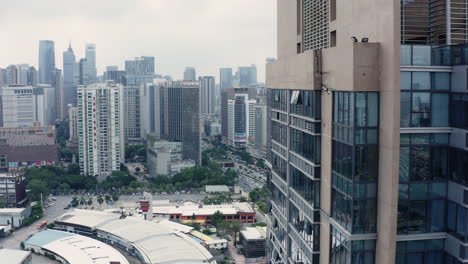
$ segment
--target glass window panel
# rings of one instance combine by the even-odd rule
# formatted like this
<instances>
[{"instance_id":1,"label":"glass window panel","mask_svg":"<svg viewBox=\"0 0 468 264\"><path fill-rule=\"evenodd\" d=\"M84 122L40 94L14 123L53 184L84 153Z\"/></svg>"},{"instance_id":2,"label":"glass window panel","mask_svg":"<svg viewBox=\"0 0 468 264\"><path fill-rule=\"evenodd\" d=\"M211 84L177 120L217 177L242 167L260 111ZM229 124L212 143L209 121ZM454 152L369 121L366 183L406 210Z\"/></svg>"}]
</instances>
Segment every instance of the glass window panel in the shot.
<instances>
[{"instance_id":1,"label":"glass window panel","mask_svg":"<svg viewBox=\"0 0 468 264\"><path fill-rule=\"evenodd\" d=\"M449 144L449 134L432 134L432 144Z\"/></svg>"},{"instance_id":2,"label":"glass window panel","mask_svg":"<svg viewBox=\"0 0 468 264\"><path fill-rule=\"evenodd\" d=\"M430 90L431 86L430 83L431 85L430 79L431 81L430 75L431 77L430 72L412 72L412 89L415 90Z\"/></svg>"},{"instance_id":3,"label":"glass window panel","mask_svg":"<svg viewBox=\"0 0 468 264\"><path fill-rule=\"evenodd\" d=\"M399 234L408 232L408 226L409 208L409 204L408 200L404 200L400 199L398 202L398 206L397 223L397 231Z\"/></svg>"},{"instance_id":4,"label":"glass window panel","mask_svg":"<svg viewBox=\"0 0 468 264\"><path fill-rule=\"evenodd\" d=\"M410 252L424 251L425 249L425 241L423 240L414 240L412 241L408 241L407 244L407 251Z\"/></svg>"},{"instance_id":5,"label":"glass window panel","mask_svg":"<svg viewBox=\"0 0 468 264\"><path fill-rule=\"evenodd\" d=\"M401 65L411 65L411 59L412 61L411 54L412 46L410 45L402 45L400 51L401 52L400 55Z\"/></svg>"},{"instance_id":6,"label":"glass window panel","mask_svg":"<svg viewBox=\"0 0 468 264\"><path fill-rule=\"evenodd\" d=\"M355 108L355 125L359 127L365 127L367 122L366 121L366 93L359 92L354 95L356 95Z\"/></svg>"},{"instance_id":7,"label":"glass window panel","mask_svg":"<svg viewBox=\"0 0 468 264\"><path fill-rule=\"evenodd\" d=\"M376 93L368 93L367 96L367 119L368 121L367 126L370 127L374 127L378 126L379 113L378 100L378 94Z\"/></svg>"},{"instance_id":8,"label":"glass window panel","mask_svg":"<svg viewBox=\"0 0 468 264\"><path fill-rule=\"evenodd\" d=\"M411 122L413 127L430 127L431 123L430 122L430 114L428 113L413 113L411 117Z\"/></svg>"},{"instance_id":9,"label":"glass window panel","mask_svg":"<svg viewBox=\"0 0 468 264\"><path fill-rule=\"evenodd\" d=\"M413 46L412 59L412 64L415 65L423 65L427 66L431 65L431 46L427 45L423 45L425 46Z\"/></svg>"},{"instance_id":10,"label":"glass window panel","mask_svg":"<svg viewBox=\"0 0 468 264\"><path fill-rule=\"evenodd\" d=\"M446 72L434 72L433 74L432 72L432 77L433 89L438 90L450 90L450 73Z\"/></svg>"},{"instance_id":11,"label":"glass window panel","mask_svg":"<svg viewBox=\"0 0 468 264\"><path fill-rule=\"evenodd\" d=\"M411 134L401 134L400 137L400 144L404 145L409 144L410 144L411 140Z\"/></svg>"},{"instance_id":12,"label":"glass window panel","mask_svg":"<svg viewBox=\"0 0 468 264\"><path fill-rule=\"evenodd\" d=\"M408 229L409 233L422 233L426 231L427 213L427 202L425 201L411 201L409 207L410 212L409 214L408 225Z\"/></svg>"},{"instance_id":13,"label":"glass window panel","mask_svg":"<svg viewBox=\"0 0 468 264\"><path fill-rule=\"evenodd\" d=\"M430 157L429 148L427 147L411 147L411 172L410 179L416 181L422 180L426 180L430 179Z\"/></svg>"},{"instance_id":14,"label":"glass window panel","mask_svg":"<svg viewBox=\"0 0 468 264\"><path fill-rule=\"evenodd\" d=\"M411 141L413 145L420 145L424 144L425 145L430 143L430 134L411 134Z\"/></svg>"},{"instance_id":15,"label":"glass window panel","mask_svg":"<svg viewBox=\"0 0 468 264\"><path fill-rule=\"evenodd\" d=\"M456 232L461 235L465 235L466 215L466 211L463 207L459 206L458 205L457 220L457 227Z\"/></svg>"},{"instance_id":16,"label":"glass window panel","mask_svg":"<svg viewBox=\"0 0 468 264\"><path fill-rule=\"evenodd\" d=\"M457 216L457 206L456 204L452 202L448 202L447 219L447 229L450 231L454 231L456 230Z\"/></svg>"},{"instance_id":17,"label":"glass window panel","mask_svg":"<svg viewBox=\"0 0 468 264\"><path fill-rule=\"evenodd\" d=\"M431 209L430 207L431 213L431 218L429 222L430 224L430 232L442 232L446 230L444 230L445 222L445 216L443 212L445 212L445 200L434 200L432 201L431 202Z\"/></svg>"},{"instance_id":18,"label":"glass window panel","mask_svg":"<svg viewBox=\"0 0 468 264\"><path fill-rule=\"evenodd\" d=\"M378 140L377 131L376 129L368 129L367 132L367 144L378 144Z\"/></svg>"},{"instance_id":19,"label":"glass window panel","mask_svg":"<svg viewBox=\"0 0 468 264\"><path fill-rule=\"evenodd\" d=\"M424 264L424 254L422 253L411 253L407 255L407 263L416 264Z\"/></svg>"},{"instance_id":20,"label":"glass window panel","mask_svg":"<svg viewBox=\"0 0 468 264\"><path fill-rule=\"evenodd\" d=\"M430 264L439 264L444 263L443 253L441 252L429 252L428 254L427 263Z\"/></svg>"},{"instance_id":21,"label":"glass window panel","mask_svg":"<svg viewBox=\"0 0 468 264\"><path fill-rule=\"evenodd\" d=\"M449 94L441 93L436 93L432 94L432 126L435 127L448 127L449 125Z\"/></svg>"},{"instance_id":22,"label":"glass window panel","mask_svg":"<svg viewBox=\"0 0 468 264\"><path fill-rule=\"evenodd\" d=\"M446 193L447 187L446 183L432 183L430 184L431 188L430 195L432 198L442 198L446 196Z\"/></svg>"},{"instance_id":23,"label":"glass window panel","mask_svg":"<svg viewBox=\"0 0 468 264\"><path fill-rule=\"evenodd\" d=\"M399 184L399 198L400 200L404 199L408 199L409 198L408 193L409 188L408 184Z\"/></svg>"},{"instance_id":24,"label":"glass window panel","mask_svg":"<svg viewBox=\"0 0 468 264\"><path fill-rule=\"evenodd\" d=\"M410 184L410 199L424 199L427 197L428 189L428 184L424 183L420 184Z\"/></svg>"},{"instance_id":25,"label":"glass window panel","mask_svg":"<svg viewBox=\"0 0 468 264\"><path fill-rule=\"evenodd\" d=\"M401 127L410 127L411 113L411 93L409 92L402 92L401 95L401 112L400 123Z\"/></svg>"},{"instance_id":26,"label":"glass window panel","mask_svg":"<svg viewBox=\"0 0 468 264\"><path fill-rule=\"evenodd\" d=\"M430 101L430 93L426 93L416 92L414 93L412 93L412 111L415 112L421 112L423 113L430 112L431 108Z\"/></svg>"},{"instance_id":27,"label":"glass window panel","mask_svg":"<svg viewBox=\"0 0 468 264\"><path fill-rule=\"evenodd\" d=\"M411 83L412 85L411 76L411 72L401 72L400 77L400 86L401 90L411 90Z\"/></svg>"},{"instance_id":28,"label":"glass window panel","mask_svg":"<svg viewBox=\"0 0 468 264\"><path fill-rule=\"evenodd\" d=\"M409 180L410 152L410 148L408 147L401 147L400 150L400 182L408 182Z\"/></svg>"},{"instance_id":29,"label":"glass window panel","mask_svg":"<svg viewBox=\"0 0 468 264\"><path fill-rule=\"evenodd\" d=\"M444 239L431 239L433 240L429 240L426 242L426 246L427 250L443 250L444 248Z\"/></svg>"}]
</instances>

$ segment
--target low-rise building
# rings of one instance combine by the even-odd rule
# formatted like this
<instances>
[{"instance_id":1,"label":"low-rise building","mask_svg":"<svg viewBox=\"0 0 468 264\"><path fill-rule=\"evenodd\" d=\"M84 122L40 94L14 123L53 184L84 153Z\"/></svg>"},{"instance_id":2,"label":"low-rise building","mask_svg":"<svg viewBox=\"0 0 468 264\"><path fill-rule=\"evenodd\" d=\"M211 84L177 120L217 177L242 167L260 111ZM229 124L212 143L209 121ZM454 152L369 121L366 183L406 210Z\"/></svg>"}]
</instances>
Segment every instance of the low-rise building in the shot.
<instances>
[{"instance_id":1,"label":"low-rise building","mask_svg":"<svg viewBox=\"0 0 468 264\"><path fill-rule=\"evenodd\" d=\"M266 227L248 227L240 232L240 242L239 240L240 247L246 258L257 258L265 256L266 236Z\"/></svg>"},{"instance_id":2,"label":"low-rise building","mask_svg":"<svg viewBox=\"0 0 468 264\"><path fill-rule=\"evenodd\" d=\"M25 207L27 208L1 208L0 211L0 225L4 226L6 225L10 226L14 228L18 228L22 226L23 225L23 221L30 216L31 212L31 208L29 207Z\"/></svg>"},{"instance_id":3,"label":"low-rise building","mask_svg":"<svg viewBox=\"0 0 468 264\"><path fill-rule=\"evenodd\" d=\"M53 165L59 162L59 149L56 140L56 131L54 126L40 126L40 123L35 123L34 126L29 127L7 128L0 128L0 155L4 157L7 164L10 168L30 166L35 165L39 166L44 165Z\"/></svg>"},{"instance_id":4,"label":"low-rise building","mask_svg":"<svg viewBox=\"0 0 468 264\"><path fill-rule=\"evenodd\" d=\"M34 235L24 242L25 250L34 250L34 252L45 255L53 255L55 259L62 263L75 264L107 264L112 263L129 264L126 258L118 251L112 247L98 240L84 236L55 230L44 230Z\"/></svg>"},{"instance_id":5,"label":"low-rise building","mask_svg":"<svg viewBox=\"0 0 468 264\"><path fill-rule=\"evenodd\" d=\"M148 169L148 173L150 177L155 177L159 175L165 175L169 176L174 175L180 172L185 169L190 168L195 166L195 162L191 160L186 159L182 159L182 151L183 147L181 142L176 142L164 140L158 140L154 134L148 134L147 162Z\"/></svg>"},{"instance_id":6,"label":"low-rise building","mask_svg":"<svg viewBox=\"0 0 468 264\"><path fill-rule=\"evenodd\" d=\"M17 250L13 249L9 249L3 248L4 249L0 249L0 259L2 263L13 264L30 264L32 263L32 259L31 252L27 251Z\"/></svg>"},{"instance_id":7,"label":"low-rise building","mask_svg":"<svg viewBox=\"0 0 468 264\"><path fill-rule=\"evenodd\" d=\"M222 213L226 221L232 221L237 220L246 223L254 223L256 219L255 212L251 205L247 203L237 203L218 205L205 205L186 202L187 203L179 204L161 205L153 206L153 214L160 216L167 216L172 220L179 221L182 223L199 223L203 224L207 223L211 223L213 215L218 211Z\"/></svg>"},{"instance_id":8,"label":"low-rise building","mask_svg":"<svg viewBox=\"0 0 468 264\"><path fill-rule=\"evenodd\" d=\"M200 263L215 264L213 257L206 249L187 234L192 228L182 226L166 221L157 222L145 220L137 216L132 216L121 218L119 214L100 212L85 210L76 210L67 213L58 218L54 223L57 228L73 233L73 232L80 233L85 229L86 234L98 238L106 243L125 250L133 255L138 257L142 263L146 264L167 263Z\"/></svg>"},{"instance_id":9,"label":"low-rise building","mask_svg":"<svg viewBox=\"0 0 468 264\"><path fill-rule=\"evenodd\" d=\"M0 207L6 207L10 208L19 207L25 207L28 202L26 195L26 184L24 176L24 172L21 170L16 171L0 173Z\"/></svg>"}]
</instances>

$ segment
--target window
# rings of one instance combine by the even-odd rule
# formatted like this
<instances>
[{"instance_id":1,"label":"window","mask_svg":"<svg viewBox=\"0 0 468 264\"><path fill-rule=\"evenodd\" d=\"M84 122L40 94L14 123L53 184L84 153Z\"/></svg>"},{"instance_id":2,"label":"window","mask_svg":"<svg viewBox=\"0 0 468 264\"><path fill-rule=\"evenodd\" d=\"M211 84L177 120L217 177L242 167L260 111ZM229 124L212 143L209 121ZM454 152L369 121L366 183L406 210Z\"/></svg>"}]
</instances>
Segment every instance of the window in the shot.
<instances>
[{"instance_id":1,"label":"window","mask_svg":"<svg viewBox=\"0 0 468 264\"><path fill-rule=\"evenodd\" d=\"M334 32L333 30L330 34L330 47L335 47L337 44L337 36L336 29Z\"/></svg>"}]
</instances>

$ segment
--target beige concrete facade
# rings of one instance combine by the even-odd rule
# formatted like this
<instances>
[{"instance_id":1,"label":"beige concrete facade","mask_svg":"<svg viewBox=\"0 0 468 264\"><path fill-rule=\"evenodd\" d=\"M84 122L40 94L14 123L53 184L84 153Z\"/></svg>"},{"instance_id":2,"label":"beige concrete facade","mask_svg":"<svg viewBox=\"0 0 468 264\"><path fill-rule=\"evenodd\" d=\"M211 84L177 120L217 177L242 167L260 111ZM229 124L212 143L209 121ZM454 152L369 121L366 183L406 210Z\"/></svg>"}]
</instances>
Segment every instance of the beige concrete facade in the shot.
<instances>
[{"instance_id":1,"label":"beige concrete facade","mask_svg":"<svg viewBox=\"0 0 468 264\"><path fill-rule=\"evenodd\" d=\"M297 34L298 9L296 4L302 1L277 0L278 12L278 60L267 65L266 87L272 89L321 90L324 86L332 91L380 91L380 125L378 195L376 263L383 264L395 263L395 259L399 163L400 85L400 1L390 0L362 0L356 1L336 0L336 12L330 9L331 17L336 17L335 21L330 21L329 29L336 38L336 46L321 50L310 50L299 53L297 47L302 38L302 34ZM331 202L332 114L332 93L322 92L321 167L321 199L320 203L322 215L320 233L320 263L329 264L330 226L327 220L331 215ZM350 40L354 35L360 42L363 37L369 38L369 43L357 43Z\"/></svg>"}]
</instances>

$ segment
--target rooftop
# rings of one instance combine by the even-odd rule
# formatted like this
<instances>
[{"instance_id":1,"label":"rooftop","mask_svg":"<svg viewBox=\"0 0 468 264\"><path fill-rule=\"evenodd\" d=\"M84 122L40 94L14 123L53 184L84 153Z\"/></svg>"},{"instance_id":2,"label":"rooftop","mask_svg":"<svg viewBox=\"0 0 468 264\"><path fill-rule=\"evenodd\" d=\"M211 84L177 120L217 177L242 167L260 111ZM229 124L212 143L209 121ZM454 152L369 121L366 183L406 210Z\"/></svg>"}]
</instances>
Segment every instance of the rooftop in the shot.
<instances>
[{"instance_id":1,"label":"rooftop","mask_svg":"<svg viewBox=\"0 0 468 264\"><path fill-rule=\"evenodd\" d=\"M205 188L206 192L210 193L215 192L229 192L229 190L228 186L224 185L206 185Z\"/></svg>"},{"instance_id":2,"label":"rooftop","mask_svg":"<svg viewBox=\"0 0 468 264\"><path fill-rule=\"evenodd\" d=\"M23 262L30 254L30 252L26 251L17 250L11 249L0 249L0 258L2 261L2 263L15 264L19 264Z\"/></svg>"},{"instance_id":3,"label":"rooftop","mask_svg":"<svg viewBox=\"0 0 468 264\"><path fill-rule=\"evenodd\" d=\"M22 212L27 209L25 208L0 208L0 214L19 213L23 213Z\"/></svg>"},{"instance_id":4,"label":"rooftop","mask_svg":"<svg viewBox=\"0 0 468 264\"><path fill-rule=\"evenodd\" d=\"M241 235L247 240L252 240L265 239L266 229L266 227L247 227L246 229L241 231Z\"/></svg>"},{"instance_id":5,"label":"rooftop","mask_svg":"<svg viewBox=\"0 0 468 264\"><path fill-rule=\"evenodd\" d=\"M119 218L120 214L105 212L96 211L88 210L83 210L75 209L74 211L68 212L55 220L58 222L79 225L88 227L95 230L97 226L106 222Z\"/></svg>"},{"instance_id":6,"label":"rooftop","mask_svg":"<svg viewBox=\"0 0 468 264\"><path fill-rule=\"evenodd\" d=\"M153 206L153 213L158 214L177 214L185 216L200 215L208 216L213 214L217 211L219 211L225 215L234 215L240 213L255 213L251 205L247 203L237 203L218 205L200 205L193 203L187 202L181 205L177 205Z\"/></svg>"},{"instance_id":7,"label":"rooftop","mask_svg":"<svg viewBox=\"0 0 468 264\"><path fill-rule=\"evenodd\" d=\"M70 264L107 264L111 263L128 264L128 262L124 256L115 249L110 246L99 241L88 237L83 236L60 231L50 230L43 230L32 237L25 242L26 246L34 246L42 248L52 252L57 255L63 258Z\"/></svg>"}]
</instances>

